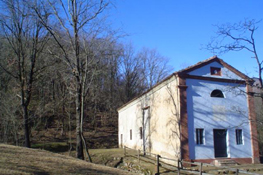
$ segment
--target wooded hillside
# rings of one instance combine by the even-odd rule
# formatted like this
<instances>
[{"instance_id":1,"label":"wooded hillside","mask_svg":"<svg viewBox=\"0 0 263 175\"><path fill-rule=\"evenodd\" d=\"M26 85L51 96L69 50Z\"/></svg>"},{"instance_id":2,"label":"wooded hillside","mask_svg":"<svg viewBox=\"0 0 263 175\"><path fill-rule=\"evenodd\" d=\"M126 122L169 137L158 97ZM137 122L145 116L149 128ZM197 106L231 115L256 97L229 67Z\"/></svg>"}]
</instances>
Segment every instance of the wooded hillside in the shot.
<instances>
[{"instance_id":1,"label":"wooded hillside","mask_svg":"<svg viewBox=\"0 0 263 175\"><path fill-rule=\"evenodd\" d=\"M96 128L106 126L116 133L117 121L117 108L152 86L166 76L169 71L167 59L158 53L156 49L143 48L136 52L132 45L118 41L122 34L110 28L107 24L105 10L111 5L107 0L93 1L74 0L68 1L56 1L0 0L2 11L0 15L0 91L0 142L31 147L32 143L45 140L39 133L50 135L48 141L55 140L57 132L70 143L75 142L78 158L84 159L83 148L86 148L91 136L83 134L88 131L96 132Z\"/></svg>"}]
</instances>

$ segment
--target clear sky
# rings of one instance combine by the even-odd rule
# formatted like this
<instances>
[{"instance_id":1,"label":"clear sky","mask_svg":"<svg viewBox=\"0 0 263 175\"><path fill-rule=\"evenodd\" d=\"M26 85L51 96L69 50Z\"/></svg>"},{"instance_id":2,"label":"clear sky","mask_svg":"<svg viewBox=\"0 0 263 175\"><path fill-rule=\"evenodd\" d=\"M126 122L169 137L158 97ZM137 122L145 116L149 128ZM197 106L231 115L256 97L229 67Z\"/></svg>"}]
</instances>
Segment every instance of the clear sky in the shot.
<instances>
[{"instance_id":1,"label":"clear sky","mask_svg":"<svg viewBox=\"0 0 263 175\"><path fill-rule=\"evenodd\" d=\"M207 44L212 36L215 36L216 29L212 24L223 24L229 22L231 23L238 22L246 18L259 20L263 19L263 0L114 0L115 8L111 9L110 19L114 28L120 28L130 35L122 39L127 42L132 42L137 49L144 47L155 48L164 56L170 58L170 65L174 67L174 71L178 70L213 56L212 52L202 49L202 45ZM219 57L242 72L250 76L256 76L255 68L256 66L255 61L250 53L246 52L232 52L228 54L219 55ZM263 57L263 21L262 21L256 34L256 40L259 52L259 56Z\"/></svg>"}]
</instances>

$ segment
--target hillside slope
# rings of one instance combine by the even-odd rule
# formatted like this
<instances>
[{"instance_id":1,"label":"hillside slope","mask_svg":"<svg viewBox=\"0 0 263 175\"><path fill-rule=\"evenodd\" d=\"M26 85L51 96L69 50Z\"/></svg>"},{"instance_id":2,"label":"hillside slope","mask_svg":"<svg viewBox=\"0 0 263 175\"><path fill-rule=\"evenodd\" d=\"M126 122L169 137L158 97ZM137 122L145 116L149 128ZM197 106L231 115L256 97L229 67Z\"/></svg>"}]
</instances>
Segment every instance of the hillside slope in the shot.
<instances>
[{"instance_id":1,"label":"hillside slope","mask_svg":"<svg viewBox=\"0 0 263 175\"><path fill-rule=\"evenodd\" d=\"M67 156L57 154L42 150L37 150L20 147L2 144L0 144L0 174L18 174L27 175L32 174L45 175L60 174L85 175L89 174L94 175L114 175L129 174L131 173L120 170L104 166L93 164Z\"/></svg>"}]
</instances>

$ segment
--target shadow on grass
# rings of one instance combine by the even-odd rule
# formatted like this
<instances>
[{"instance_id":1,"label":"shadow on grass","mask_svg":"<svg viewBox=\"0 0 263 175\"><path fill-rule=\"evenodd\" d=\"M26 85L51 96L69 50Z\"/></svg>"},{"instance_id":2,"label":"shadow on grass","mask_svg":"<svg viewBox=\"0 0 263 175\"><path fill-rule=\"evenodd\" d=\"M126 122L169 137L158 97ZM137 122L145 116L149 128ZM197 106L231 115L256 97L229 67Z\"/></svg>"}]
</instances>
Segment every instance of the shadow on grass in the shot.
<instances>
[{"instance_id":1,"label":"shadow on grass","mask_svg":"<svg viewBox=\"0 0 263 175\"><path fill-rule=\"evenodd\" d=\"M68 143L64 142L53 142L49 143L45 143L33 144L31 147L35 149L42 149L53 152L57 153L61 152L65 152L69 150L69 146Z\"/></svg>"}]
</instances>

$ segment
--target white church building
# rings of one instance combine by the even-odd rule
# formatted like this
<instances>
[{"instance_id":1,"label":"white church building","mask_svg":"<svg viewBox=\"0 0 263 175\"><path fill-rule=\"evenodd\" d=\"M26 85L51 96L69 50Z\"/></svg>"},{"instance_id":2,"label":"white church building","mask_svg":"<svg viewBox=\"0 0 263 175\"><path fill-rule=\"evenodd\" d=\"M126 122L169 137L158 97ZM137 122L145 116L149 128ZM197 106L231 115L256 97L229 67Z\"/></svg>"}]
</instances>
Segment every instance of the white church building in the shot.
<instances>
[{"instance_id":1,"label":"white church building","mask_svg":"<svg viewBox=\"0 0 263 175\"><path fill-rule=\"evenodd\" d=\"M189 161L196 161L210 163L217 159L222 158L234 160L238 163L259 163L259 151L257 137L256 120L254 103L252 89L250 85L254 81L219 58L215 56L187 68L174 73L138 97L132 100L118 109L119 119L118 133L119 145L121 147L125 146L133 149L137 149L161 155L161 156L176 159L181 159Z\"/></svg>"}]
</instances>

